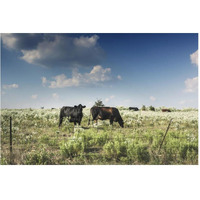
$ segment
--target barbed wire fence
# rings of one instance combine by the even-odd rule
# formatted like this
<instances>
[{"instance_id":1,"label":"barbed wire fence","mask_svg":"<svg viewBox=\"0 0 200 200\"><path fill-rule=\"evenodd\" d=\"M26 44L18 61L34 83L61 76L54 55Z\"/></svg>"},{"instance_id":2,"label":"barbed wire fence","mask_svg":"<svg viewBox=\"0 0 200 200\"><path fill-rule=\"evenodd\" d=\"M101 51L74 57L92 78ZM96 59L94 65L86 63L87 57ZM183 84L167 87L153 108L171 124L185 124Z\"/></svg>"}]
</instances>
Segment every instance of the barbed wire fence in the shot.
<instances>
[{"instance_id":1,"label":"barbed wire fence","mask_svg":"<svg viewBox=\"0 0 200 200\"><path fill-rule=\"evenodd\" d=\"M1 138L2 136L4 142L2 142L2 137L1 140L1 158L2 156L2 152L7 152L8 155L9 153L9 164L14 164L14 159L13 155L17 152L22 153L25 151L32 151L37 150L37 144L35 144L35 141L30 138L28 139L27 143L20 144L20 139L21 139L30 135L29 134L17 133L17 131L16 130L14 134L12 130L13 128L13 117L9 116L9 134L1 134ZM60 135L62 134L57 134L54 136L48 136L48 138L52 139L57 142L57 144L48 144L48 140L44 143L55 150L60 150L60 148L58 144L58 141L60 142L64 141L63 142L78 140L78 139L70 136L74 135L72 133L70 134L66 134ZM170 128L171 122L172 124L172 119L170 119L170 121L168 125L164 135L154 135L153 138L156 138L160 140L160 142L157 149L157 151L159 155L163 146L168 132ZM179 140L181 146L181 140L183 139L187 139L189 145L193 136L175 136L172 138ZM141 135L133 135L129 136L123 136L128 139L132 139L141 138L139 139L147 138L147 136ZM110 136L106 139L111 140L116 139L116 137L114 136ZM91 152L90 155L97 155L97 153L92 154ZM98 127L96 127L97 132L98 134ZM170 147L173 148L178 148L176 147ZM82 156L84 156L85 155L83 153ZM88 155L86 154L85 154L86 157ZM98 136L99 135L95 136L98 137ZM93 138L95 138L94 135Z\"/></svg>"}]
</instances>

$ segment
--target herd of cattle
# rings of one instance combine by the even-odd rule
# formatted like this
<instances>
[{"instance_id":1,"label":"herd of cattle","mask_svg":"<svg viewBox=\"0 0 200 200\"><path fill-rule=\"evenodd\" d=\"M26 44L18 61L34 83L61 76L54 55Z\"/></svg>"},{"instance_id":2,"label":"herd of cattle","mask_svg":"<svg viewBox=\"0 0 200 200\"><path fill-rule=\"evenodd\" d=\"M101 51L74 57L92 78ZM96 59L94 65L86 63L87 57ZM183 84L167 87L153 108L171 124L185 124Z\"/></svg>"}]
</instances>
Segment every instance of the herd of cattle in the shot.
<instances>
[{"instance_id":1,"label":"herd of cattle","mask_svg":"<svg viewBox=\"0 0 200 200\"><path fill-rule=\"evenodd\" d=\"M124 123L122 118L120 114L118 109L114 107L101 107L93 106L90 110L90 114L89 118L88 125L90 125L90 119L92 115L92 122L95 120L97 124L98 119L103 120L109 119L110 121L110 125L113 125L113 122L118 122L119 124L122 128L124 127ZM82 111L84 107L87 107L80 104L77 106L71 107L67 106L63 106L60 111L59 123L59 127L61 126L63 119L63 118L67 117L69 121L69 122L73 122L75 126L78 122L78 125L81 125L81 123L83 115ZM129 110L139 111L140 110L136 107L129 107ZM171 112L171 110L169 109L162 109L162 112Z\"/></svg>"}]
</instances>

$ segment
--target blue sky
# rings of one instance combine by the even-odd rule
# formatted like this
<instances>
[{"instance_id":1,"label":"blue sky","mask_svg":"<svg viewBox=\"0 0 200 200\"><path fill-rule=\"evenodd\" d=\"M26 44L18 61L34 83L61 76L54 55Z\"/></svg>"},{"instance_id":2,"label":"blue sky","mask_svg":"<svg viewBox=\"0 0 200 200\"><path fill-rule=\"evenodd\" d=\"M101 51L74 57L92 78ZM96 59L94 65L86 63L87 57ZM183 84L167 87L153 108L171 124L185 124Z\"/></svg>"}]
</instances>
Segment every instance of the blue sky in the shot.
<instances>
[{"instance_id":1,"label":"blue sky","mask_svg":"<svg viewBox=\"0 0 200 200\"><path fill-rule=\"evenodd\" d=\"M68 105L75 105L80 103L85 105L90 108L97 99L102 99L103 103L108 106L136 106L140 108L142 105L160 107L160 106L181 108L188 107L198 108L198 34L100 34L2 34L1 40L1 76L2 108L39 108L43 106L46 108L56 107L57 108Z\"/></svg>"}]
</instances>

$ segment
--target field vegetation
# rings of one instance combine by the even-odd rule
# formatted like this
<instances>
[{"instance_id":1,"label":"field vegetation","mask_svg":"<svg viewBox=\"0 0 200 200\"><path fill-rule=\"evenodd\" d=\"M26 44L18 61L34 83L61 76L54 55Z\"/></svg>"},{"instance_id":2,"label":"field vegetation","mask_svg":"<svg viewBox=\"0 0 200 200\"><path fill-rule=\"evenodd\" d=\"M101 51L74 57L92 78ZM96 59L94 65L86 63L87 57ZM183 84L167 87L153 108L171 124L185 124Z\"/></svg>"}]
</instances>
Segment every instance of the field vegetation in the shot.
<instances>
[{"instance_id":1,"label":"field vegetation","mask_svg":"<svg viewBox=\"0 0 200 200\"><path fill-rule=\"evenodd\" d=\"M98 121L98 125L95 124L88 126L89 112L89 108L83 109L84 116L81 125L75 127L65 119L60 129L58 128L59 116L59 109L1 109L1 164L49 165L56 164L64 165L69 164L83 165L88 164L107 164L154 165L163 165L198 164L198 111L194 109L176 110L174 107L170 113L162 113L160 108L150 109L146 109L138 111L129 111L128 108L118 107L121 115L124 121L124 128L121 128L117 122L111 127L108 120L104 121ZM13 153L11 159L9 148L9 136L10 130L9 123L10 115L12 118L13 144ZM159 150L161 143L171 118L172 122L161 149Z\"/></svg>"}]
</instances>

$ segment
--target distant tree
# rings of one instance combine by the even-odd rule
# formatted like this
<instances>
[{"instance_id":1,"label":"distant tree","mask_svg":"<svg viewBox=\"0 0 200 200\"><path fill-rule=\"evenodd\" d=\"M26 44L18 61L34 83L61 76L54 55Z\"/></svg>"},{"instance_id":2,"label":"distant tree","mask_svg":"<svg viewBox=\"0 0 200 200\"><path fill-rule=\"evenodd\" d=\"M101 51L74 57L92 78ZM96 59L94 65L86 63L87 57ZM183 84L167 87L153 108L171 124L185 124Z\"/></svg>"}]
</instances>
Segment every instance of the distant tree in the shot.
<instances>
[{"instance_id":1,"label":"distant tree","mask_svg":"<svg viewBox=\"0 0 200 200\"><path fill-rule=\"evenodd\" d=\"M151 111L155 111L155 108L153 106L149 106L149 110Z\"/></svg>"},{"instance_id":2,"label":"distant tree","mask_svg":"<svg viewBox=\"0 0 200 200\"><path fill-rule=\"evenodd\" d=\"M104 105L101 99L97 99L97 100L94 105L94 106L103 107Z\"/></svg>"},{"instance_id":3,"label":"distant tree","mask_svg":"<svg viewBox=\"0 0 200 200\"><path fill-rule=\"evenodd\" d=\"M146 106L144 104L141 109L141 110L145 111L146 110Z\"/></svg>"}]
</instances>

